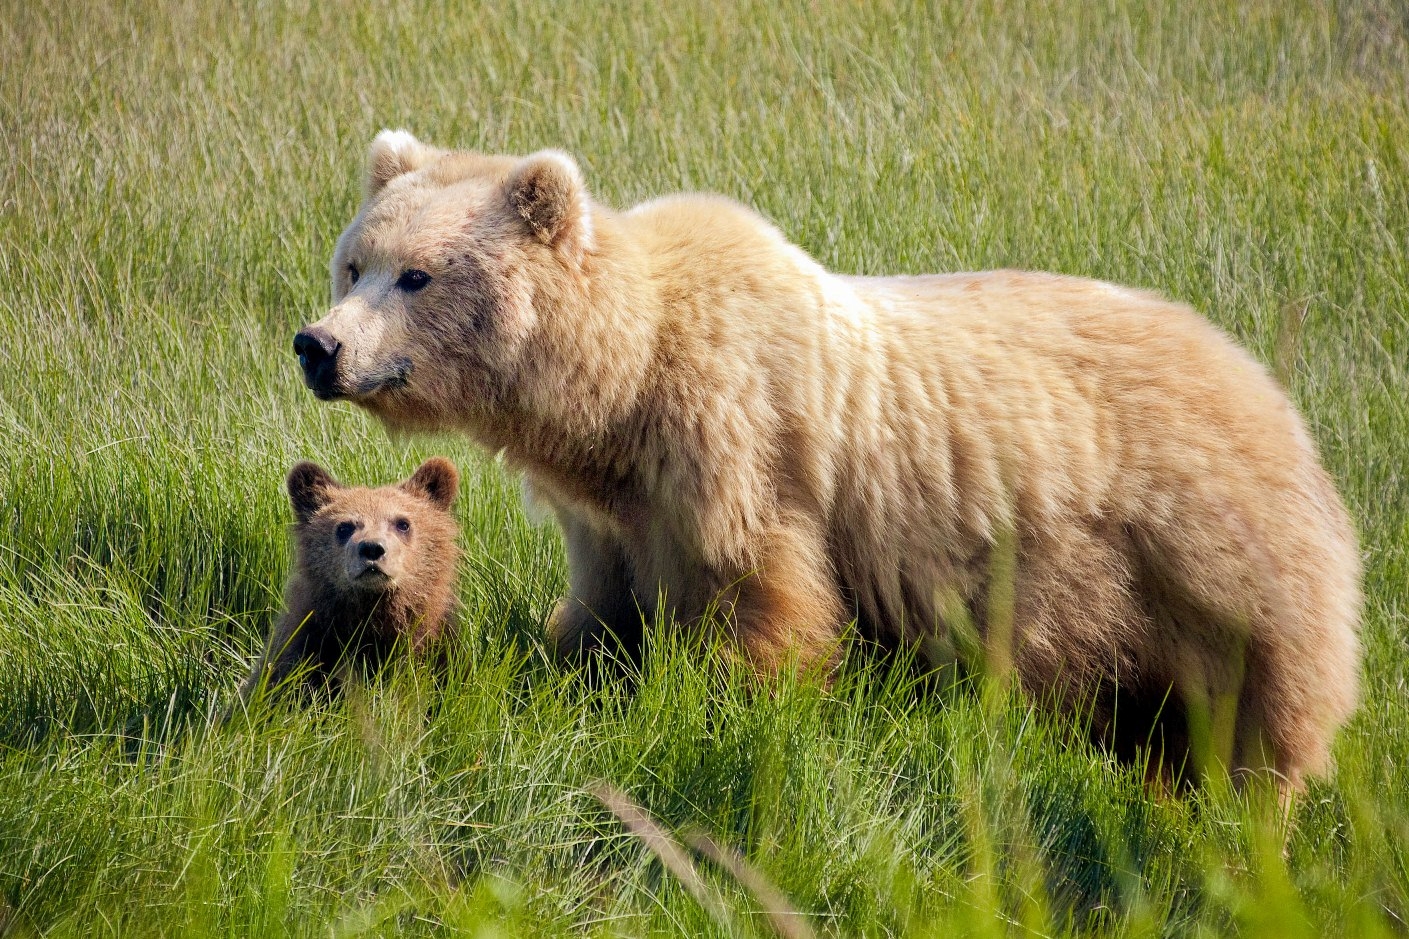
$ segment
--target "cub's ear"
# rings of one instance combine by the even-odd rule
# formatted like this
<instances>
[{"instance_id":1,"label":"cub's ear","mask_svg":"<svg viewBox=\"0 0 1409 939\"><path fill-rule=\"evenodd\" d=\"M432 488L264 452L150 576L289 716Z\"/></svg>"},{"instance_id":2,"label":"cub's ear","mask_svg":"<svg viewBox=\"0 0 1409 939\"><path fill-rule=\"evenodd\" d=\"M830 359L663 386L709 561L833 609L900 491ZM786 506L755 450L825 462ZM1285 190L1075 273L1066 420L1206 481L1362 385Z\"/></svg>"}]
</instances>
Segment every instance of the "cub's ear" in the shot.
<instances>
[{"instance_id":1,"label":"cub's ear","mask_svg":"<svg viewBox=\"0 0 1409 939\"><path fill-rule=\"evenodd\" d=\"M424 462L406 482L402 483L402 489L425 498L435 506L443 510L449 508L456 495L459 482L459 472L451 461L443 457L433 457Z\"/></svg>"},{"instance_id":2,"label":"cub's ear","mask_svg":"<svg viewBox=\"0 0 1409 939\"><path fill-rule=\"evenodd\" d=\"M365 197L370 199L394 178L417 169L439 156L442 151L422 143L412 134L404 130L390 130L384 129L372 140L367 159L367 177L365 187Z\"/></svg>"},{"instance_id":3,"label":"cub's ear","mask_svg":"<svg viewBox=\"0 0 1409 939\"><path fill-rule=\"evenodd\" d=\"M333 494L343 487L329 472L316 463L304 461L294 465L287 478L287 487L291 504L298 522L305 523L320 509L329 502Z\"/></svg>"},{"instance_id":4,"label":"cub's ear","mask_svg":"<svg viewBox=\"0 0 1409 939\"><path fill-rule=\"evenodd\" d=\"M507 183L508 200L515 212L524 219L534 236L544 243L564 251L576 261L595 247L589 198L579 167L567 153L551 149L537 152L525 158L511 171Z\"/></svg>"}]
</instances>

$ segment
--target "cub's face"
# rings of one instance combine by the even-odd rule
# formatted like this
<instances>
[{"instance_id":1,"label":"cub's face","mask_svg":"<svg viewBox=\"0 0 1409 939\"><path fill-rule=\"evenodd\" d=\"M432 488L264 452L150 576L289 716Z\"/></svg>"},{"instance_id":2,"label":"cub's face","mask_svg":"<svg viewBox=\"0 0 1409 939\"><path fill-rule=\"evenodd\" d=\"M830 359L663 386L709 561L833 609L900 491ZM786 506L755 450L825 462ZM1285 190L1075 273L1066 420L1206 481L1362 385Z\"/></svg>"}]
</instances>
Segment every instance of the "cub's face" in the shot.
<instances>
[{"instance_id":1,"label":"cub's face","mask_svg":"<svg viewBox=\"0 0 1409 939\"><path fill-rule=\"evenodd\" d=\"M403 131L381 133L369 152L365 199L358 214L339 239L331 265L333 306L322 319L301 331L293 339L306 384L320 399L351 399L398 428L433 429L451 426L464 408L488 407L504 396L544 317L575 280L581 261L592 246L589 202L576 165L566 156L549 150L523 159L446 152L425 145Z\"/></svg>"},{"instance_id":2,"label":"cub's face","mask_svg":"<svg viewBox=\"0 0 1409 939\"><path fill-rule=\"evenodd\" d=\"M452 463L440 457L429 460L402 484L375 488L341 486L327 471L313 463L296 464L288 478L288 490L297 520L296 535L302 568L306 576L341 595L373 595L395 591L424 589L425 584L450 581L457 558L455 521L449 510L458 485L458 474Z\"/></svg>"}]
</instances>

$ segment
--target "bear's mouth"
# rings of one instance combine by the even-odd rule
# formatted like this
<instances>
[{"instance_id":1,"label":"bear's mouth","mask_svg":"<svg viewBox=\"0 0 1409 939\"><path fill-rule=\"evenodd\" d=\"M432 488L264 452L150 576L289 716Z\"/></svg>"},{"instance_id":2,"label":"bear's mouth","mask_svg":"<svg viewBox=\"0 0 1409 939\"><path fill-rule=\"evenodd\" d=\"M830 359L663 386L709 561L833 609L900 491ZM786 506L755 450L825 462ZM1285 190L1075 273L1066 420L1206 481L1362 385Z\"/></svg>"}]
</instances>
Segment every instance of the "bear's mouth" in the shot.
<instances>
[{"instance_id":1,"label":"bear's mouth","mask_svg":"<svg viewBox=\"0 0 1409 939\"><path fill-rule=\"evenodd\" d=\"M378 564L372 563L362 568L352 579L352 584L359 590L369 592L385 592L393 588L393 577Z\"/></svg>"},{"instance_id":2,"label":"bear's mouth","mask_svg":"<svg viewBox=\"0 0 1409 939\"><path fill-rule=\"evenodd\" d=\"M352 397L368 397L383 392L398 389L408 384L413 368L411 360L405 357L400 357L383 367L366 374L357 381L350 391Z\"/></svg>"}]
</instances>

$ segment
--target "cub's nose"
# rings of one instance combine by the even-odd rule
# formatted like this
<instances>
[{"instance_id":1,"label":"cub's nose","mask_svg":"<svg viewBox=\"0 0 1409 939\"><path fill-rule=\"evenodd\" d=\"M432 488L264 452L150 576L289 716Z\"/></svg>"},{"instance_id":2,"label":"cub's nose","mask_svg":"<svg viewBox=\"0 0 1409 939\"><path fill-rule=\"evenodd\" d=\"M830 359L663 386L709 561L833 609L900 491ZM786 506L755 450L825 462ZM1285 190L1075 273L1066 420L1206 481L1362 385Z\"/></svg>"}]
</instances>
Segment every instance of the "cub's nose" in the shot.
<instances>
[{"instance_id":1,"label":"cub's nose","mask_svg":"<svg viewBox=\"0 0 1409 939\"><path fill-rule=\"evenodd\" d=\"M333 336L321 328L315 326L299 331L293 339L293 347L302 368L306 385L319 397L328 397L335 393L336 371L336 359L341 346Z\"/></svg>"},{"instance_id":2,"label":"cub's nose","mask_svg":"<svg viewBox=\"0 0 1409 939\"><path fill-rule=\"evenodd\" d=\"M367 540L361 543L358 547L358 555L362 558L371 561L375 561L383 557L385 553L384 545L378 541Z\"/></svg>"}]
</instances>

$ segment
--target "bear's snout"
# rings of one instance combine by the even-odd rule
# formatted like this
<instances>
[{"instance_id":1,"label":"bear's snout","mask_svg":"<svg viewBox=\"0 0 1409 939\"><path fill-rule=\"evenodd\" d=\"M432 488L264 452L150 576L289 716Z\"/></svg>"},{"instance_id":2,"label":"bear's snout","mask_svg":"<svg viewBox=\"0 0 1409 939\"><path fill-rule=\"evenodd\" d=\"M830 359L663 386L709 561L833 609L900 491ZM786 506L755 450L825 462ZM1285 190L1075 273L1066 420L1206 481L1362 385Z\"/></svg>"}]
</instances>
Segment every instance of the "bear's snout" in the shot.
<instances>
[{"instance_id":1,"label":"bear's snout","mask_svg":"<svg viewBox=\"0 0 1409 939\"><path fill-rule=\"evenodd\" d=\"M302 368L306 385L320 398L328 399L336 395L336 361L341 345L329 332L315 325L299 331L294 338L293 346Z\"/></svg>"},{"instance_id":2,"label":"bear's snout","mask_svg":"<svg viewBox=\"0 0 1409 939\"><path fill-rule=\"evenodd\" d=\"M346 567L348 579L360 590L379 592L396 589L402 572L402 557L396 552L390 550L386 540L373 535L363 540L354 540L347 545Z\"/></svg>"}]
</instances>

